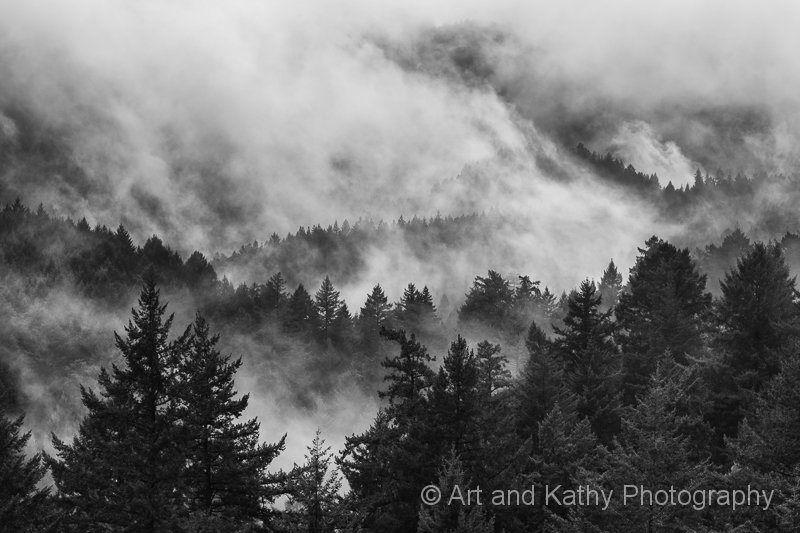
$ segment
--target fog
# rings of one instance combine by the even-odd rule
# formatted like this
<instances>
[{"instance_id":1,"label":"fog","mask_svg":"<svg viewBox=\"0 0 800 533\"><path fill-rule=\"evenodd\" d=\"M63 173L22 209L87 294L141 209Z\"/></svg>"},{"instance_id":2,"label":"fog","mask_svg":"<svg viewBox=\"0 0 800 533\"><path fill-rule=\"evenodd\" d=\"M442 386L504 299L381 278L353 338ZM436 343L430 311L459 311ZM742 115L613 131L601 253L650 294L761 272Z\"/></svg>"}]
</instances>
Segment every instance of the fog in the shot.
<instances>
[{"instance_id":1,"label":"fog","mask_svg":"<svg viewBox=\"0 0 800 533\"><path fill-rule=\"evenodd\" d=\"M694 170L795 173L800 131L800 65L792 57L800 42L796 26L800 5L777 1L766 8L740 2L605 2L437 1L298 3L244 1L0 0L0 146L8 151L0 192L3 203L20 194L28 204L42 203L61 214L112 226L123 223L139 242L154 233L182 251L224 252L305 226L370 216L379 219L501 211L501 230L461 249L435 251L427 262L413 261L400 239L370 251L360 279L339 287L354 311L375 283L382 283L393 301L408 281L430 286L436 295L461 298L471 279L491 268L507 273L531 274L560 293L588 276L598 278L611 257L627 273L640 244L651 235L680 239L698 227L692 220L665 221L639 199L602 183L569 154L578 141L597 151L608 151L676 186L691 183ZM366 428L376 406L370 399L343 392L321 410L302 411L278 401L286 391L249 371L238 386L254 392L250 413L259 415L268 441L288 431L291 451L280 465L299 460L316 427L337 447L345 434ZM58 329L48 315L75 305L85 322L111 336L125 315L95 323L88 303L57 296L13 313L31 319L19 327ZM43 165L49 155L30 149L31 139L47 140L61 166ZM722 217L696 239L718 236L735 217ZM229 341L242 355L260 349L244 338ZM246 272L222 272L236 281L266 281ZM785 191L767 191L763 203L780 197ZM746 224L749 213L736 213Z\"/></svg>"}]
</instances>

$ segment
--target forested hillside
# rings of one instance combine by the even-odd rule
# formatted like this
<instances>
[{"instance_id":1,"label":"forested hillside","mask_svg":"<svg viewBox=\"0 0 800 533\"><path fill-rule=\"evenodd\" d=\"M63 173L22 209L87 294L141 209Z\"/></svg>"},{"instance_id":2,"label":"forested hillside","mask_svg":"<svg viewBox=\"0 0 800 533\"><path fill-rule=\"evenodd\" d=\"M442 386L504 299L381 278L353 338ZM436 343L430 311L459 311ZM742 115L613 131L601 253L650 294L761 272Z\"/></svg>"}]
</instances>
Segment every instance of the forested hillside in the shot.
<instances>
[{"instance_id":1,"label":"forested hillside","mask_svg":"<svg viewBox=\"0 0 800 533\"><path fill-rule=\"evenodd\" d=\"M16 202L1 210L4 345L2 369L6 479L13 479L14 506L5 509L4 522L22 530L88 531L134 524L141 528L228 531L264 526L278 530L467 531L590 528L611 531L641 531L647 523L720 531L745 522L760 530L791 530L796 520L794 394L798 378L793 355L800 331L796 286L786 257L798 255L794 234L772 243L751 242L740 230L692 254L654 236L642 245L628 277L613 262L562 296L530 276L507 277L495 271L477 275L472 285L443 312L429 288L408 283L398 302L390 302L379 284L349 307L331 280L357 274L344 260L390 231L420 245L451 245L490 222L483 216L319 228L247 246L229 258L217 257L219 267L264 255L264 281L233 286L197 251L185 259L155 236L138 246L121 225L115 230L54 217ZM285 405L302 405L336 395L339 386L358 387L381 403L370 428L347 437L343 450L331 450L320 435L310 444L306 464L287 471L269 467L283 449L282 432L258 436L258 424L232 425L248 402L232 388L240 356L253 369L289 366L282 378L295 381ZM680 485L705 503L673 506L570 506L562 497L529 505L426 506L420 503L420 488L430 485L496 490L595 487L622 494L622 485L634 483L658 490ZM60 291L100 312L119 314L138 293L133 316L110 347L113 331L89 325L79 337L44 323L19 325L38 301L52 304ZM51 455L26 457L25 423L60 431L82 419L76 440L53 437ZM749 485L776 491L768 509L710 501L707 490L737 490ZM302 265L303 276L329 265L317 288L292 283L291 264ZM235 336L247 336L258 351L225 357L219 348ZM189 330L169 316L171 298L198 312ZM204 470L207 446L214 446L214 466ZM267 371L260 383L281 378ZM713 298L708 274L717 280ZM62 416L52 418L54 400ZM129 449L126 459L112 451ZM157 456L159 470L148 469Z\"/></svg>"},{"instance_id":2,"label":"forested hillside","mask_svg":"<svg viewBox=\"0 0 800 533\"><path fill-rule=\"evenodd\" d=\"M0 533L561 533L796 532L800 521L800 124L799 2L616 2L526 0L274 2L194 0L0 0Z\"/></svg>"}]
</instances>

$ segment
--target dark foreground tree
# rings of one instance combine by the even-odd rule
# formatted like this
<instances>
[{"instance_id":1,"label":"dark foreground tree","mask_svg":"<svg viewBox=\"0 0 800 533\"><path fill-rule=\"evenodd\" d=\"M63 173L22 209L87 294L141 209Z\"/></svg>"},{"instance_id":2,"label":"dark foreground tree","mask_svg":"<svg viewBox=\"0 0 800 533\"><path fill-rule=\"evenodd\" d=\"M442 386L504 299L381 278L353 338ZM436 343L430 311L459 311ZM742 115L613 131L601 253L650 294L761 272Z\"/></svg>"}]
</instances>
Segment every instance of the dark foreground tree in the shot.
<instances>
[{"instance_id":1,"label":"dark foreground tree","mask_svg":"<svg viewBox=\"0 0 800 533\"><path fill-rule=\"evenodd\" d=\"M210 335L208 324L199 314L193 325L189 348L180 359L178 369L179 382L178 387L179 413L185 439L186 467L182 474L186 484L187 506L200 515L196 520L212 523L222 521L228 530L268 519L270 515L264 504L272 502L282 492L280 475L272 476L267 472L267 467L284 448L285 434L277 444L259 444L259 424L255 418L244 422L237 422L248 405L249 394L238 398L234 386L234 375L243 363L240 358L233 361L216 350L219 335Z\"/></svg>"},{"instance_id":2,"label":"dark foreground tree","mask_svg":"<svg viewBox=\"0 0 800 533\"><path fill-rule=\"evenodd\" d=\"M491 533L495 532L494 519L488 518L483 507L467 501L467 491L474 487L465 474L464 469L456 452L452 451L443 458L437 485L443 497L440 502L432 506L420 505L417 533ZM457 494L463 498L456 497L451 503L448 498L453 494Z\"/></svg>"},{"instance_id":3,"label":"dark foreground tree","mask_svg":"<svg viewBox=\"0 0 800 533\"><path fill-rule=\"evenodd\" d=\"M438 456L431 451L430 429L426 419L429 404L427 394L436 376L429 366L433 359L413 334L409 337L402 331L383 331L382 335L400 345L400 354L383 361L388 387L379 396L388 402L388 406L380 410L371 428L364 433L346 438L345 448L338 462L350 486L355 504L363 514L361 526L373 531L398 532L412 532L416 530L419 490L435 478Z\"/></svg>"},{"instance_id":4,"label":"dark foreground tree","mask_svg":"<svg viewBox=\"0 0 800 533\"><path fill-rule=\"evenodd\" d=\"M620 362L616 347L612 341L613 325L610 319L611 311L600 312L601 297L592 281L584 280L578 289L569 295L568 309L563 328L554 328L557 337L553 344L553 353L563 365L566 380L578 400L577 413L590 421L592 429L604 444L609 444L619 428L620 386Z\"/></svg>"},{"instance_id":5,"label":"dark foreground tree","mask_svg":"<svg viewBox=\"0 0 800 533\"><path fill-rule=\"evenodd\" d=\"M711 420L718 432L718 445L722 445L722 437L733 437L743 417L752 413L754 397L770 379L776 375L784 361L795 356L800 338L800 316L795 283L779 246L756 243L749 252L739 259L735 268L728 272L720 283L722 295L716 306L718 328L715 337L715 346L720 354L718 364L710 370L709 382L713 385L713 408Z\"/></svg>"},{"instance_id":6,"label":"dark foreground tree","mask_svg":"<svg viewBox=\"0 0 800 533\"><path fill-rule=\"evenodd\" d=\"M164 318L166 305L162 305L153 278L148 276L139 299L139 306L125 330L125 339L115 334L117 347L123 358L122 366L112 365L111 373L102 368L99 378L100 393L80 387L84 405L88 411L73 442L68 444L52 436L59 460L49 459L60 502L67 508L66 525L70 531L123 531L132 529L152 532L177 527L184 512L182 502L183 436L178 424L178 406L175 400L175 362L188 343L188 332L175 341L168 340L172 317Z\"/></svg>"},{"instance_id":7,"label":"dark foreground tree","mask_svg":"<svg viewBox=\"0 0 800 533\"><path fill-rule=\"evenodd\" d=\"M332 533L342 526L344 519L339 491L341 487L341 479L332 462L333 457L318 428L311 445L307 449L304 464L294 468L290 474L289 490L290 496L287 506L290 510L286 518L287 530L308 533Z\"/></svg>"},{"instance_id":8,"label":"dark foreground tree","mask_svg":"<svg viewBox=\"0 0 800 533\"><path fill-rule=\"evenodd\" d=\"M711 295L705 292L706 276L700 274L687 249L678 249L673 245L654 236L647 240L631 271L627 290L620 295L615 311L620 333L616 338L622 349L623 363L624 402L629 405L635 405L637 396L644 393L659 360L667 350L678 363L686 364L701 353L704 345L703 338L711 303Z\"/></svg>"},{"instance_id":9,"label":"dark foreground tree","mask_svg":"<svg viewBox=\"0 0 800 533\"><path fill-rule=\"evenodd\" d=\"M162 305L153 279L148 275L124 338L115 336L123 363L99 374L99 394L81 387L83 402L88 412L71 444L52 436L57 457L48 457L63 514L61 530L78 532L111 531L237 531L240 526L261 527L267 515L264 507L274 495L263 471L284 444L258 445L258 425L254 420L238 425L235 420L247 405L247 397L234 399L232 376L240 363L221 357L214 347L218 338L208 336L208 329L202 319L175 340L168 340L172 317L164 318L166 305Z\"/></svg>"},{"instance_id":10,"label":"dark foreground tree","mask_svg":"<svg viewBox=\"0 0 800 533\"><path fill-rule=\"evenodd\" d=\"M623 485L643 486L653 490L669 490L671 486L690 491L702 488L708 476L707 464L693 455L689 433L701 422L696 413L686 413L683 407L696 379L690 371L675 365L665 357L651 378L647 393L640 397L636 406L629 406L623 416L622 431L611 456L611 466L606 478L613 490L621 494ZM648 500L637 500L635 505L618 498L607 517L615 530L627 532L675 530L694 530L698 527L699 513L691 508L684 506L655 505Z\"/></svg>"},{"instance_id":11,"label":"dark foreground tree","mask_svg":"<svg viewBox=\"0 0 800 533\"><path fill-rule=\"evenodd\" d=\"M46 472L41 453L29 458L25 454L25 448L31 433L20 433L24 418L20 417L13 420L8 419L0 411L0 486L0 533L21 533L46 531L52 518L47 516L45 507L49 492L47 489L39 489L38 486Z\"/></svg>"}]
</instances>

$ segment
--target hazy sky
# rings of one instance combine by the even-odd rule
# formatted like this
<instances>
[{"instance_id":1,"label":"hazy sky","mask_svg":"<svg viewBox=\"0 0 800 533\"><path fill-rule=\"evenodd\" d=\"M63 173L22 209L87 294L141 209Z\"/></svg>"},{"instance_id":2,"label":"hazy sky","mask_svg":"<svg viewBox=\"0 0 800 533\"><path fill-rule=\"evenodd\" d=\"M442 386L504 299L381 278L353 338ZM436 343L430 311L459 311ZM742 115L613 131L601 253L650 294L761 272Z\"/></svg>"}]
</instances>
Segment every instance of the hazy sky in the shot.
<instances>
[{"instance_id":1,"label":"hazy sky","mask_svg":"<svg viewBox=\"0 0 800 533\"><path fill-rule=\"evenodd\" d=\"M224 251L305 225L370 215L387 219L502 208L530 227L520 239L542 252L521 254L521 263L555 256L566 262L561 282L568 285L600 265L571 259L571 251L581 244L604 261L658 231L669 235L670 228L652 220L645 208L606 192L566 155L578 140L597 150L610 150L646 172L657 172L663 182L689 183L695 168L786 170L796 164L799 64L792 58L800 43L796 27L800 10L793 2L771 3L768 9L744 2L683 2L375 1L314 2L242 1L0 0L0 110L20 109L69 148L69 157L85 173L79 177L51 173L44 179L10 178L29 204L42 202L62 213L113 225L121 221L140 239L157 232L183 250ZM458 190L434 185L459 175L465 167L483 169L485 190ZM21 126L0 114L2 142L13 144ZM543 157L555 161L559 172L578 181L556 182L538 164Z\"/></svg>"},{"instance_id":2,"label":"hazy sky","mask_svg":"<svg viewBox=\"0 0 800 533\"><path fill-rule=\"evenodd\" d=\"M0 0L0 147L25 155L24 134L31 131L57 145L75 172L40 168L23 158L2 169L5 188L33 205L42 202L56 212L114 226L123 221L139 241L155 232L182 251L226 251L307 225L368 215L380 218L444 215L501 209L509 222L487 240L419 262L409 260L401 242L370 255L361 281L340 289L354 310L374 283L381 282L393 300L408 281L431 286L435 294L462 294L471 279L491 268L530 274L561 291L599 273L613 256L625 274L640 244L653 233L666 237L679 234L687 221L660 221L648 206L603 185L568 154L577 142L613 152L643 171L678 185L691 182L694 170L793 172L798 162L800 51L800 2L596 1L427 0L307 2L220 0ZM340 435L367 422L375 407L365 399L344 395L310 420L276 408L269 394L256 394L252 411L265 417L267 439L288 431L294 451L280 461L298 460L315 427L328 419L330 434ZM57 294L50 307L29 310L34 318L51 314L53 306L82 305Z\"/></svg>"}]
</instances>

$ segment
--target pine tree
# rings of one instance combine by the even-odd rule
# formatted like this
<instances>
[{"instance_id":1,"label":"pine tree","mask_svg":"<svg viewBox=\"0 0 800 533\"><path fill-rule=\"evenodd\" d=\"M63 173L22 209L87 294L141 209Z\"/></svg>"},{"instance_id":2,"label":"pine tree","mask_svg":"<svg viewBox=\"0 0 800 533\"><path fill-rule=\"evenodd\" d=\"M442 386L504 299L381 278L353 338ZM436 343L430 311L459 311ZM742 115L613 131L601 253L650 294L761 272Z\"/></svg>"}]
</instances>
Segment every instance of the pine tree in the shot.
<instances>
[{"instance_id":1,"label":"pine tree","mask_svg":"<svg viewBox=\"0 0 800 533\"><path fill-rule=\"evenodd\" d=\"M796 356L783 361L782 371L757 394L753 414L742 421L737 438L727 440L737 464L755 473L774 477L782 488L798 482L797 472L800 467L800 363Z\"/></svg>"},{"instance_id":2,"label":"pine tree","mask_svg":"<svg viewBox=\"0 0 800 533\"><path fill-rule=\"evenodd\" d=\"M342 304L339 296L339 292L335 290L330 278L326 276L315 296L315 308L317 313L318 335L321 342L326 342L330 340L332 335L337 315Z\"/></svg>"},{"instance_id":3,"label":"pine tree","mask_svg":"<svg viewBox=\"0 0 800 533\"><path fill-rule=\"evenodd\" d=\"M601 305L600 310L605 311L616 306L620 294L622 290L622 283L623 279L612 259L603 274L599 284L599 291L601 298Z\"/></svg>"},{"instance_id":4,"label":"pine tree","mask_svg":"<svg viewBox=\"0 0 800 533\"><path fill-rule=\"evenodd\" d=\"M335 347L346 349L354 344L355 337L354 326L354 321L346 303L342 301L334 317L330 333L331 340Z\"/></svg>"},{"instance_id":5,"label":"pine tree","mask_svg":"<svg viewBox=\"0 0 800 533\"><path fill-rule=\"evenodd\" d=\"M576 487L580 485L596 485L596 480L592 479L592 472L602 471L605 465L603 461L604 450L591 429L588 420L580 418L573 409L556 403L539 424L537 435L538 446L532 456L529 467L522 472L524 481L519 482L518 486L536 486L539 497L532 509L523 509L521 515L530 517L525 521L525 530L560 531L565 528L559 526L563 519L569 518L568 522L580 522L580 517L571 516L573 509L556 505L545 505L543 495L546 486ZM582 527L584 531L590 529Z\"/></svg>"},{"instance_id":6,"label":"pine tree","mask_svg":"<svg viewBox=\"0 0 800 533\"><path fill-rule=\"evenodd\" d=\"M721 354L720 364L713 368L709 380L714 388L714 411L710 418L721 436L734 436L740 421L753 405L753 397L769 379L776 375L783 361L792 357L800 337L800 315L796 299L795 278L791 277L779 246L756 243L750 252L739 259L736 268L727 273L721 282L722 296L716 307L718 326L715 343Z\"/></svg>"},{"instance_id":7,"label":"pine tree","mask_svg":"<svg viewBox=\"0 0 800 533\"><path fill-rule=\"evenodd\" d=\"M635 404L636 396L643 393L657 362L667 350L682 365L701 354L704 346L703 335L711 304L711 295L705 292L706 277L700 274L687 249L680 250L655 236L646 241L646 249L639 249L640 255L631 271L627 290L621 296L615 310L620 333L617 338L623 353L624 402L629 405Z\"/></svg>"},{"instance_id":8,"label":"pine tree","mask_svg":"<svg viewBox=\"0 0 800 533\"><path fill-rule=\"evenodd\" d=\"M380 332L382 328L387 326L391 312L391 306L380 285L376 285L368 296L363 307L361 309L358 318L358 327L361 347L367 356L380 353Z\"/></svg>"},{"instance_id":9,"label":"pine tree","mask_svg":"<svg viewBox=\"0 0 800 533\"><path fill-rule=\"evenodd\" d=\"M523 439L531 439L535 450L538 446L538 428L539 424L556 403L567 404L574 408L574 398L566 387L563 370L552 354L552 345L542 330L532 321L526 342L529 358L520 376L514 390L515 398L515 424L517 432Z\"/></svg>"},{"instance_id":10,"label":"pine tree","mask_svg":"<svg viewBox=\"0 0 800 533\"><path fill-rule=\"evenodd\" d=\"M401 532L415 530L419 491L435 474L437 457L431 448L430 431L425 419L428 411L427 394L436 376L428 365L434 360L413 334L409 337L401 330L383 330L382 335L400 345L400 354L381 363L388 372L384 379L389 385L378 395L389 404L380 410L373 426L364 434L348 437L339 464L352 489L357 505L364 509L365 516L362 526L376 531Z\"/></svg>"},{"instance_id":11,"label":"pine tree","mask_svg":"<svg viewBox=\"0 0 800 533\"><path fill-rule=\"evenodd\" d=\"M301 283L294 292L289 300L283 322L283 328L285 332L295 334L303 334L316 325L317 321L317 313L312 299Z\"/></svg>"},{"instance_id":12,"label":"pine tree","mask_svg":"<svg viewBox=\"0 0 800 533\"><path fill-rule=\"evenodd\" d=\"M481 341L477 347L478 385L480 394L482 401L487 402L491 401L493 396L495 396L509 388L511 384L511 374L507 367L508 363L507 358L501 354L501 346L498 344L492 344L487 341Z\"/></svg>"},{"instance_id":13,"label":"pine tree","mask_svg":"<svg viewBox=\"0 0 800 533\"><path fill-rule=\"evenodd\" d=\"M622 432L611 456L611 466L608 476L608 483L617 493L625 485L643 486L653 491L669 490L671 486L690 491L701 488L708 475L707 465L692 455L690 437L686 432L701 422L695 414L682 412L681 403L685 402L693 383L692 373L673 364L665 358L664 364L658 364L646 393L639 399L636 406L628 407L623 416ZM646 500L644 506L637 500L635 505L617 498L614 508L614 514L609 517L617 531L660 531L665 528L696 529L699 515L695 510L682 506L657 505Z\"/></svg>"},{"instance_id":14,"label":"pine tree","mask_svg":"<svg viewBox=\"0 0 800 533\"><path fill-rule=\"evenodd\" d=\"M532 281L529 276L519 276L519 281L514 291L512 310L512 323L510 327L515 335L522 334L531 321L542 320L544 317L542 306L542 292L539 287L540 281Z\"/></svg>"},{"instance_id":15,"label":"pine tree","mask_svg":"<svg viewBox=\"0 0 800 533\"><path fill-rule=\"evenodd\" d=\"M398 490L401 485L401 479L393 477L394 472L396 449L394 444L401 436L401 432L393 423L389 414L385 409L380 409L370 428L360 435L353 434L345 439L345 449L336 461L350 487L349 500L350 507L357 515L357 522L352 529L366 528L373 531L391 530L402 531L402 524L398 522L409 515L404 502L398 500Z\"/></svg>"},{"instance_id":16,"label":"pine tree","mask_svg":"<svg viewBox=\"0 0 800 533\"><path fill-rule=\"evenodd\" d=\"M557 337L553 344L553 354L563 365L566 379L578 400L577 410L580 416L588 418L593 430L604 443L609 443L618 429L620 400L619 371L619 359L612 339L613 325L610 320L610 310L602 314L599 310L601 299L593 282L585 280L577 291L573 291L568 300L568 312L564 320L564 328L554 328Z\"/></svg>"},{"instance_id":17,"label":"pine tree","mask_svg":"<svg viewBox=\"0 0 800 533\"><path fill-rule=\"evenodd\" d=\"M782 359L789 355L784 352L800 339L800 308L797 303L798 293L795 284L795 278L791 276L779 246L756 243L751 252L741 258L735 269L728 273L720 284L723 295L717 307L717 313L721 327L718 342L728 355L727 361L742 387L752 390L758 390L762 384L778 372Z\"/></svg>"},{"instance_id":18,"label":"pine tree","mask_svg":"<svg viewBox=\"0 0 800 533\"><path fill-rule=\"evenodd\" d=\"M467 478L462 464L457 453L452 449L442 460L437 485L443 500L432 506L420 505L417 533L491 533L495 532L494 519L488 518L482 506L474 505L470 506L462 505L456 499L451 505L447 502L457 486L463 496L472 487Z\"/></svg>"},{"instance_id":19,"label":"pine tree","mask_svg":"<svg viewBox=\"0 0 800 533\"><path fill-rule=\"evenodd\" d=\"M419 336L429 337L435 331L438 321L436 310L431 293L426 285L420 292L413 283L409 283L404 292L395 314L397 322L407 331L415 334Z\"/></svg>"},{"instance_id":20,"label":"pine tree","mask_svg":"<svg viewBox=\"0 0 800 533\"><path fill-rule=\"evenodd\" d=\"M222 520L230 528L267 520L270 514L264 506L281 493L278 476L270 476L265 469L284 448L285 434L277 444L259 444L259 425L256 419L238 422L248 405L249 395L238 397L234 387L234 376L242 364L241 358L231 361L230 356L222 356L216 346L219 340L219 335L210 335L208 323L198 314L192 327L191 347L180 360L178 370L179 380L178 395L180 403L180 417L186 440L186 465L182 475L185 481L189 508L212 522Z\"/></svg>"},{"instance_id":21,"label":"pine tree","mask_svg":"<svg viewBox=\"0 0 800 533\"><path fill-rule=\"evenodd\" d=\"M147 275L140 295L138 309L134 309L124 339L115 333L116 345L123 358L124 366L112 365L111 373L102 368L99 378L100 395L81 387L83 402L88 412L73 442L68 444L53 436L53 444L60 459L48 458L60 501L67 507L67 525L78 531L122 530L157 531L176 526L183 509L182 503L183 435L177 423L178 407L174 399L176 358L187 349L188 332L172 342L168 340L172 317L164 318L166 305L162 305L152 275Z\"/></svg>"},{"instance_id":22,"label":"pine tree","mask_svg":"<svg viewBox=\"0 0 800 533\"><path fill-rule=\"evenodd\" d=\"M459 311L459 322L463 324L481 325L496 333L504 332L507 326L506 322L511 311L514 300L514 293L508 281L495 271L489 270L487 277L476 277L472 287L466 296L466 300Z\"/></svg>"},{"instance_id":23,"label":"pine tree","mask_svg":"<svg viewBox=\"0 0 800 533\"><path fill-rule=\"evenodd\" d=\"M288 300L286 292L286 283L280 271L277 273L270 277L264 286L263 299L267 310L272 313L278 314L282 311Z\"/></svg>"},{"instance_id":24,"label":"pine tree","mask_svg":"<svg viewBox=\"0 0 800 533\"><path fill-rule=\"evenodd\" d=\"M191 288L200 292L207 291L212 291L217 279L217 275L213 268L201 252L195 251L187 260L184 266L184 271L187 285Z\"/></svg>"},{"instance_id":25,"label":"pine tree","mask_svg":"<svg viewBox=\"0 0 800 533\"><path fill-rule=\"evenodd\" d=\"M430 396L431 421L434 428L435 437L439 450L438 454L443 454L450 449L466 460L468 472L473 473L472 466L482 459L482 448L478 425L481 420L480 413L480 370L474 352L470 350L465 339L459 335L456 341L452 343L434 382Z\"/></svg>"},{"instance_id":26,"label":"pine tree","mask_svg":"<svg viewBox=\"0 0 800 533\"><path fill-rule=\"evenodd\" d=\"M296 466L289 475L290 481L289 487L290 495L288 505L295 517L292 521L291 531L314 533L333 533L341 523L341 499L338 493L341 487L341 480L336 470L331 468L332 456L318 429L305 457L305 463L301 466Z\"/></svg>"},{"instance_id":27,"label":"pine tree","mask_svg":"<svg viewBox=\"0 0 800 533\"><path fill-rule=\"evenodd\" d=\"M0 410L0 481L0 532L19 533L42 531L50 524L46 504L49 494L49 489L39 489L38 486L47 472L41 454L37 454L30 458L25 457L25 448L31 433L22 434L21 429L23 422L22 416L12 420L7 419L4 411Z\"/></svg>"}]
</instances>

